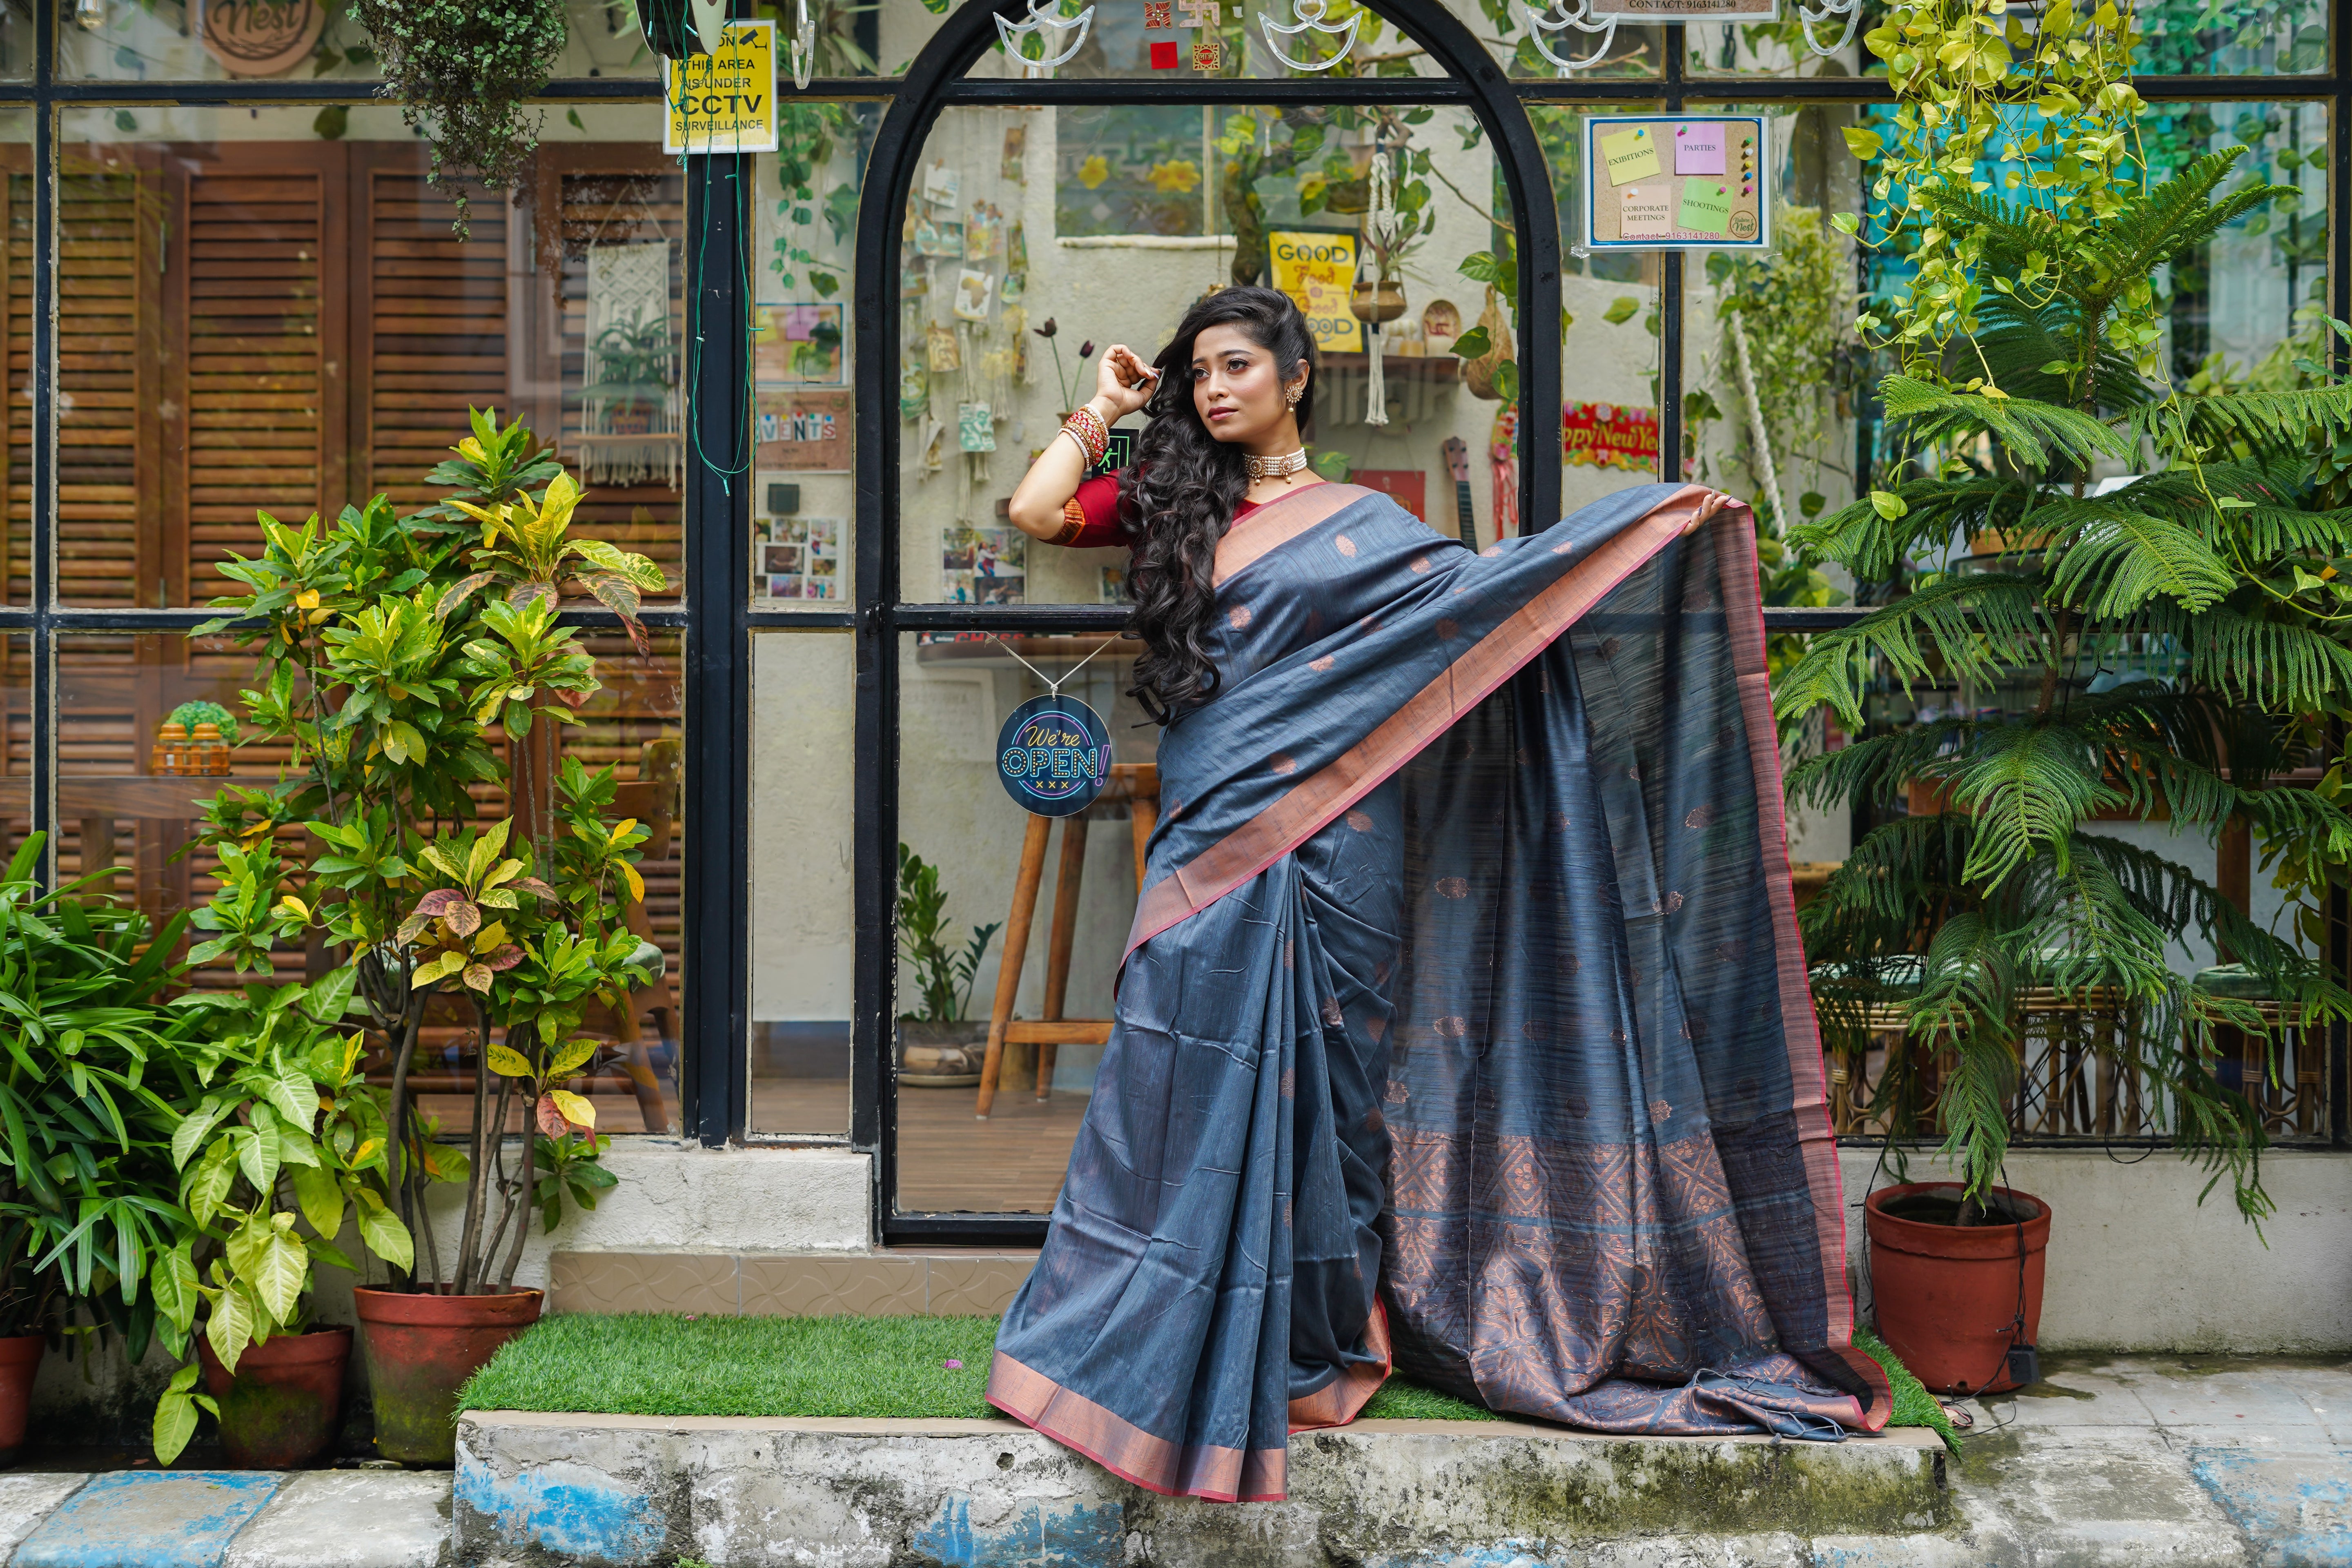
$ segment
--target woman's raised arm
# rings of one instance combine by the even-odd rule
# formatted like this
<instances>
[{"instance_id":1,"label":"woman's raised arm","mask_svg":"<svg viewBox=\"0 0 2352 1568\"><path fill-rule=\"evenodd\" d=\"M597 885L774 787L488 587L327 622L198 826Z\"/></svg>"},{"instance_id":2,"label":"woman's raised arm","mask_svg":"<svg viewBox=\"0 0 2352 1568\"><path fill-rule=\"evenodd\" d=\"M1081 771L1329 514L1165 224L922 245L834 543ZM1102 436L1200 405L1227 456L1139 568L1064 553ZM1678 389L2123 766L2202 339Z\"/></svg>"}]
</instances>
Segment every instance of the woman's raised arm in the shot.
<instances>
[{"instance_id":1,"label":"woman's raised arm","mask_svg":"<svg viewBox=\"0 0 2352 1568\"><path fill-rule=\"evenodd\" d=\"M1097 365L1097 391L1082 410L1050 440L1015 489L1007 507L1011 522L1029 536L1045 541L1055 540L1065 528L1065 509L1099 453L1082 445L1090 417L1103 437L1118 420L1140 409L1150 397L1157 374L1124 344L1111 344L1103 353Z\"/></svg>"}]
</instances>

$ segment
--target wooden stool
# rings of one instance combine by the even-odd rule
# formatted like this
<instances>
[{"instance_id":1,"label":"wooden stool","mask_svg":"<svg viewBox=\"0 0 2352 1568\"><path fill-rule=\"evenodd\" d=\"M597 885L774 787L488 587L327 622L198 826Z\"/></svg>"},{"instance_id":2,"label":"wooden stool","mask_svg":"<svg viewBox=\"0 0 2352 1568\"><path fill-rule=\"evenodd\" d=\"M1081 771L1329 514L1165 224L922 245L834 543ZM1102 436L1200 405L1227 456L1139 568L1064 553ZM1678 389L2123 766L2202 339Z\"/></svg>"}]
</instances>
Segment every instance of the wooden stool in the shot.
<instances>
[{"instance_id":1,"label":"wooden stool","mask_svg":"<svg viewBox=\"0 0 2352 1568\"><path fill-rule=\"evenodd\" d=\"M1063 1018L1090 815L1098 807L1125 804L1130 806L1133 851L1139 889L1144 877L1147 841L1157 821L1160 785L1155 763L1115 764L1103 792L1087 811L1065 819L1055 906L1047 955L1046 991L1041 1021L1015 1021L1012 1016L1038 899L1048 836L1054 818L1030 816L1009 915L977 1104L977 1119L990 1117L1007 1043L1038 1046L1036 1096L1047 1099L1059 1043L1107 1045L1112 1026L1110 1020L1066 1020Z\"/></svg>"}]
</instances>

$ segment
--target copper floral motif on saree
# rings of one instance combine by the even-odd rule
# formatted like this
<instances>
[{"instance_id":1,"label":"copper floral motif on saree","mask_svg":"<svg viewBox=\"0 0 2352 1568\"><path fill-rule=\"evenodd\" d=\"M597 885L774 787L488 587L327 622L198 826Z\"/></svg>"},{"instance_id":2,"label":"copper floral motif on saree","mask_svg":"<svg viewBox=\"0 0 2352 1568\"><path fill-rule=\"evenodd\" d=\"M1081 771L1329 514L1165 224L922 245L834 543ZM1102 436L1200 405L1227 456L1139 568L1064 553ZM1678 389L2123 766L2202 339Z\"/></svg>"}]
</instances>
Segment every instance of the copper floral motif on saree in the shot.
<instances>
[{"instance_id":1,"label":"copper floral motif on saree","mask_svg":"<svg viewBox=\"0 0 2352 1568\"><path fill-rule=\"evenodd\" d=\"M1880 1369L1853 1347L1838 1171L1790 888L1750 515L1732 505L1694 529L1704 490L1637 486L1475 556L1374 491L1323 483L1246 514L1217 552L1216 697L1165 731L1159 752L1163 806L1119 981L1116 1021L1040 1259L1001 1327L989 1397L1001 1408L1151 1490L1226 1500L1283 1497L1287 1432L1351 1420L1391 1368L1490 1407L1608 1432L1830 1436L1884 1426L1890 1400Z\"/></svg>"}]
</instances>

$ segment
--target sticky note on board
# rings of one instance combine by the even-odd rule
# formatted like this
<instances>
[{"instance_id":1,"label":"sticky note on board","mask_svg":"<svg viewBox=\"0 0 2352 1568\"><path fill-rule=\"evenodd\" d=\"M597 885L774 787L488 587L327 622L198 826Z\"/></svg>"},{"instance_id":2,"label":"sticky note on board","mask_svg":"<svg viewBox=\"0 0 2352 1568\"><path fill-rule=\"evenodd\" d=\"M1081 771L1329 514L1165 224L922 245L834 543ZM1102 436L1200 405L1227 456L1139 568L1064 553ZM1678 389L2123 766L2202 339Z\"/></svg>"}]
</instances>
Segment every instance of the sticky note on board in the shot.
<instances>
[{"instance_id":1,"label":"sticky note on board","mask_svg":"<svg viewBox=\"0 0 2352 1568\"><path fill-rule=\"evenodd\" d=\"M1677 125L1674 131L1674 173L1678 175L1720 175L1726 173L1726 140L1724 127L1719 123L1691 123Z\"/></svg>"},{"instance_id":2,"label":"sticky note on board","mask_svg":"<svg viewBox=\"0 0 2352 1568\"><path fill-rule=\"evenodd\" d=\"M1669 184L1659 183L1639 186L1629 186L1620 193L1620 217L1619 237L1623 239L1664 238L1672 224Z\"/></svg>"},{"instance_id":3,"label":"sticky note on board","mask_svg":"<svg viewBox=\"0 0 2352 1568\"><path fill-rule=\"evenodd\" d=\"M1612 186L1622 186L1631 181L1658 175L1661 172L1656 142L1645 127L1601 135L1599 144Z\"/></svg>"},{"instance_id":4,"label":"sticky note on board","mask_svg":"<svg viewBox=\"0 0 2352 1568\"><path fill-rule=\"evenodd\" d=\"M1714 180L1700 179L1685 183L1682 187L1677 226L1683 229L1717 236L1725 235L1729 222L1732 199L1728 187Z\"/></svg>"}]
</instances>

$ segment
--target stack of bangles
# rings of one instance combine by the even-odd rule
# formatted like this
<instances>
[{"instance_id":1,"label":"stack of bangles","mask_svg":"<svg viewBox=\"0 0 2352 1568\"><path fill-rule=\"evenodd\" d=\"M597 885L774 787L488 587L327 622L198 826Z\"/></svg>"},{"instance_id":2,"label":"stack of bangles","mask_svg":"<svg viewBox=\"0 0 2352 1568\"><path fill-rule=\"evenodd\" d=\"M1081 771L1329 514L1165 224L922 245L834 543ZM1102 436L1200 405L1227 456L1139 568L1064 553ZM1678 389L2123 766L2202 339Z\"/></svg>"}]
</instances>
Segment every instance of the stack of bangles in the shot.
<instances>
[{"instance_id":1,"label":"stack of bangles","mask_svg":"<svg viewBox=\"0 0 2352 1568\"><path fill-rule=\"evenodd\" d=\"M1089 406L1082 405L1063 424L1062 432L1071 437L1083 453L1087 468L1091 468L1101 462L1108 449L1109 431L1105 423Z\"/></svg>"}]
</instances>

